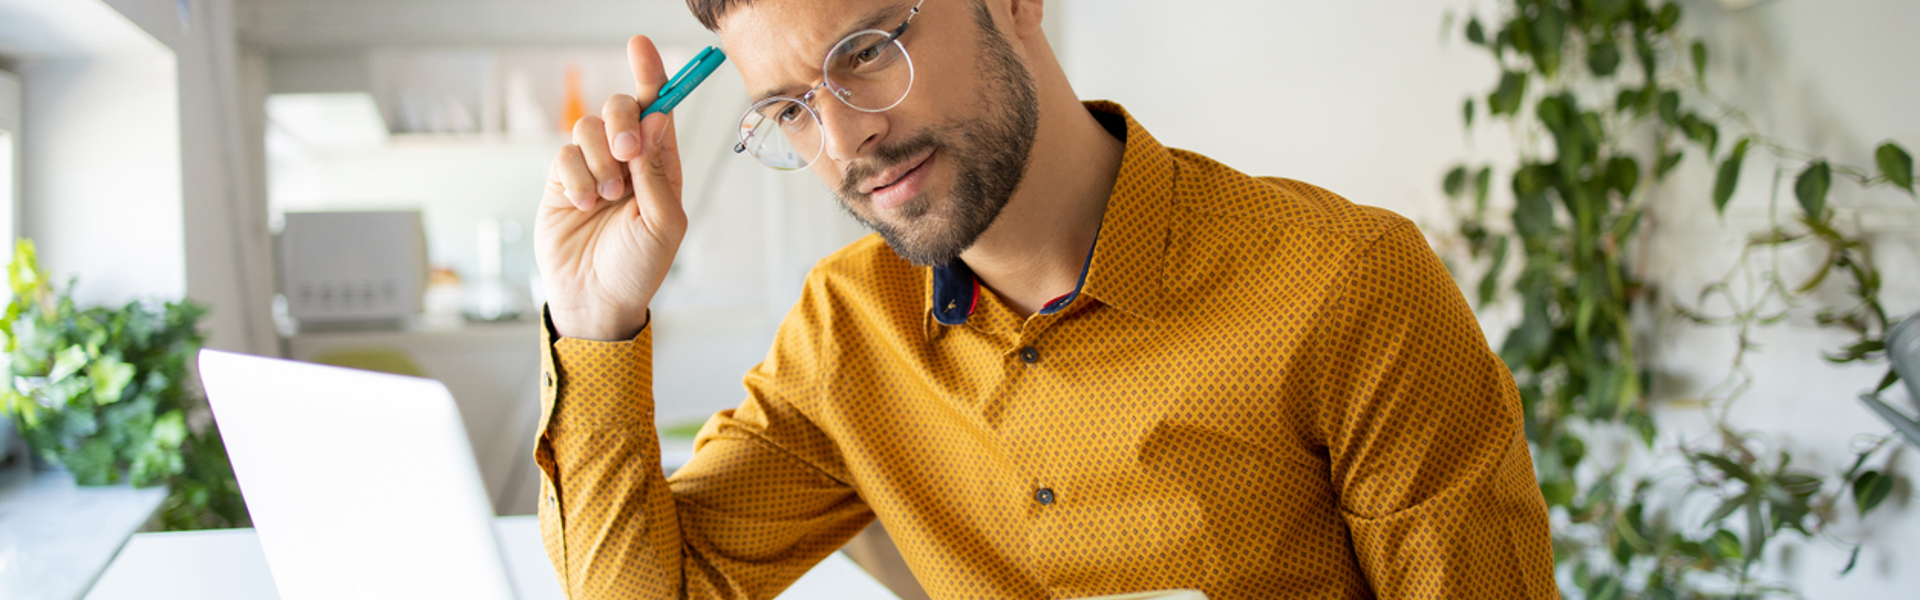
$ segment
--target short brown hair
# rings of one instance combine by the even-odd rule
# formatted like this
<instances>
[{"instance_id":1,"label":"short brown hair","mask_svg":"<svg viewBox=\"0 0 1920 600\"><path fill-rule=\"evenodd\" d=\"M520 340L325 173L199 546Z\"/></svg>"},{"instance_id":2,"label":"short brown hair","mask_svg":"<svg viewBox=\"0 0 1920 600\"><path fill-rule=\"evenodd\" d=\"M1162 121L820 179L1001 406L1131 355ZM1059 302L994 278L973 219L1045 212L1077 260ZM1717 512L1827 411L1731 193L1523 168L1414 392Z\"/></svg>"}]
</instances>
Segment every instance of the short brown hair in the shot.
<instances>
[{"instance_id":1,"label":"short brown hair","mask_svg":"<svg viewBox=\"0 0 1920 600\"><path fill-rule=\"evenodd\" d=\"M698 20L709 30L718 33L719 19L737 5L743 5L751 2L751 0L687 0L688 6ZM990 15L978 0L973 0L977 18L984 27L993 27Z\"/></svg>"},{"instance_id":2,"label":"short brown hair","mask_svg":"<svg viewBox=\"0 0 1920 600\"><path fill-rule=\"evenodd\" d=\"M687 0L688 5L693 14L708 30L718 32L718 20L736 5L746 3L751 0Z\"/></svg>"}]
</instances>

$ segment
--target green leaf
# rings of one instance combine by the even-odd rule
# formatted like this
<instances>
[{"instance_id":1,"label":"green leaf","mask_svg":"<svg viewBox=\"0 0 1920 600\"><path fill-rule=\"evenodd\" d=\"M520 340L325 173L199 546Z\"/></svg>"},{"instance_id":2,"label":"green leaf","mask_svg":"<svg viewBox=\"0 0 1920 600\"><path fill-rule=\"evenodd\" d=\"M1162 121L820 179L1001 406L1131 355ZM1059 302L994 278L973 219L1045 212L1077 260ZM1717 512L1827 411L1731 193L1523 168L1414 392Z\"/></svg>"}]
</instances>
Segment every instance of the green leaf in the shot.
<instances>
[{"instance_id":1,"label":"green leaf","mask_svg":"<svg viewBox=\"0 0 1920 600\"><path fill-rule=\"evenodd\" d=\"M1727 498L1720 503L1709 515L1702 523L1703 526L1710 526L1723 520L1739 509L1741 505L1746 499L1746 495L1740 495Z\"/></svg>"},{"instance_id":2,"label":"green leaf","mask_svg":"<svg viewBox=\"0 0 1920 600\"><path fill-rule=\"evenodd\" d=\"M1609 161L1607 172L1607 182L1610 187L1619 191L1623 198L1631 198L1636 190L1640 176L1640 168L1636 160L1629 156L1616 156Z\"/></svg>"},{"instance_id":3,"label":"green leaf","mask_svg":"<svg viewBox=\"0 0 1920 600\"><path fill-rule=\"evenodd\" d=\"M124 362L112 355L107 355L96 361L87 369L91 381L93 398L96 404L104 405L120 401L126 387L133 379L136 373L134 365Z\"/></svg>"},{"instance_id":4,"label":"green leaf","mask_svg":"<svg viewBox=\"0 0 1920 600\"><path fill-rule=\"evenodd\" d=\"M182 411L175 409L159 417L154 423L152 429L152 438L159 447L166 449L176 449L181 446L188 432Z\"/></svg>"},{"instance_id":5,"label":"green leaf","mask_svg":"<svg viewBox=\"0 0 1920 600\"><path fill-rule=\"evenodd\" d=\"M1511 71L1505 71L1502 76L1497 88L1489 97L1488 102L1490 112L1494 115L1513 115L1517 113L1525 94L1527 82L1527 74L1523 72Z\"/></svg>"},{"instance_id":6,"label":"green leaf","mask_svg":"<svg viewBox=\"0 0 1920 600\"><path fill-rule=\"evenodd\" d=\"M1912 158L1904 149L1892 142L1886 142L1876 150L1876 161L1884 177L1895 186L1914 194Z\"/></svg>"},{"instance_id":7,"label":"green leaf","mask_svg":"<svg viewBox=\"0 0 1920 600\"><path fill-rule=\"evenodd\" d=\"M1628 423L1634 430L1645 447L1649 449L1653 448L1657 435L1657 427L1651 416L1644 411L1636 409L1628 415Z\"/></svg>"},{"instance_id":8,"label":"green leaf","mask_svg":"<svg viewBox=\"0 0 1920 600\"><path fill-rule=\"evenodd\" d=\"M1751 484L1755 481L1755 477L1748 469L1729 459L1718 455L1706 453L1697 453L1692 455L1695 460L1708 463L1732 478Z\"/></svg>"},{"instance_id":9,"label":"green leaf","mask_svg":"<svg viewBox=\"0 0 1920 600\"><path fill-rule=\"evenodd\" d=\"M1663 156L1656 170L1656 179L1663 179L1670 171L1678 166L1682 161L1684 157L1684 153L1677 150Z\"/></svg>"},{"instance_id":10,"label":"green leaf","mask_svg":"<svg viewBox=\"0 0 1920 600\"><path fill-rule=\"evenodd\" d=\"M1484 167L1474 176L1475 208L1476 214L1484 211L1488 203L1492 185L1492 172L1491 167Z\"/></svg>"},{"instance_id":11,"label":"green leaf","mask_svg":"<svg viewBox=\"0 0 1920 600\"><path fill-rule=\"evenodd\" d=\"M1863 517L1869 514L1883 502L1891 492L1893 487L1893 478L1874 470L1870 470L1859 474L1854 480L1852 485L1856 504L1859 514Z\"/></svg>"},{"instance_id":12,"label":"green leaf","mask_svg":"<svg viewBox=\"0 0 1920 600\"><path fill-rule=\"evenodd\" d=\"M1467 39L1472 43L1479 45L1485 45L1486 40L1484 27L1476 17L1470 19L1465 30Z\"/></svg>"},{"instance_id":13,"label":"green leaf","mask_svg":"<svg viewBox=\"0 0 1920 600\"><path fill-rule=\"evenodd\" d=\"M64 457L61 462L74 476L77 484L90 486L109 485L119 482L120 474L115 462L112 445L106 435L92 438Z\"/></svg>"},{"instance_id":14,"label":"green leaf","mask_svg":"<svg viewBox=\"0 0 1920 600\"><path fill-rule=\"evenodd\" d=\"M58 352L51 370L47 376L49 381L56 383L62 381L83 369L90 360L84 348L80 346L68 346Z\"/></svg>"},{"instance_id":15,"label":"green leaf","mask_svg":"<svg viewBox=\"0 0 1920 600\"><path fill-rule=\"evenodd\" d=\"M1708 57L1708 50L1702 41L1695 41L1691 47L1691 56L1697 82L1704 86L1706 69Z\"/></svg>"},{"instance_id":16,"label":"green leaf","mask_svg":"<svg viewBox=\"0 0 1920 600\"><path fill-rule=\"evenodd\" d=\"M1673 90L1667 90L1660 93L1658 100L1658 112L1663 122L1671 126L1676 126L1680 124L1680 109L1681 99L1679 93Z\"/></svg>"},{"instance_id":17,"label":"green leaf","mask_svg":"<svg viewBox=\"0 0 1920 600\"><path fill-rule=\"evenodd\" d=\"M1642 95L1642 102L1649 100L1654 86L1653 82L1659 80L1656 76L1657 72L1658 56L1650 41L1643 35L1636 35L1635 42L1635 54L1641 64L1644 76L1648 84L1648 91Z\"/></svg>"},{"instance_id":18,"label":"green leaf","mask_svg":"<svg viewBox=\"0 0 1920 600\"><path fill-rule=\"evenodd\" d=\"M1838 575L1844 576L1850 573L1857 565L1861 551L1864 546L1861 544L1856 544L1850 552L1848 561Z\"/></svg>"},{"instance_id":19,"label":"green leaf","mask_svg":"<svg viewBox=\"0 0 1920 600\"><path fill-rule=\"evenodd\" d=\"M1759 560L1763 555L1769 532L1761 507L1759 495L1750 495L1744 509L1748 526L1745 552L1748 560Z\"/></svg>"},{"instance_id":20,"label":"green leaf","mask_svg":"<svg viewBox=\"0 0 1920 600\"><path fill-rule=\"evenodd\" d=\"M1588 591L1587 600L1621 600L1623 592L1620 581L1609 574L1597 580L1595 586Z\"/></svg>"},{"instance_id":21,"label":"green leaf","mask_svg":"<svg viewBox=\"0 0 1920 600\"><path fill-rule=\"evenodd\" d=\"M1669 1L1662 6L1656 18L1656 31L1663 33L1669 30L1677 24L1681 17L1681 9L1675 2Z\"/></svg>"},{"instance_id":22,"label":"green leaf","mask_svg":"<svg viewBox=\"0 0 1920 600\"><path fill-rule=\"evenodd\" d=\"M1710 539L1713 549L1723 558L1737 561L1743 559L1743 552L1738 538L1731 532L1725 529L1719 529Z\"/></svg>"},{"instance_id":23,"label":"green leaf","mask_svg":"<svg viewBox=\"0 0 1920 600\"><path fill-rule=\"evenodd\" d=\"M1570 128L1571 111L1567 102L1562 96L1555 95L1542 98L1536 108L1536 115L1551 131L1558 132L1565 131Z\"/></svg>"},{"instance_id":24,"label":"green leaf","mask_svg":"<svg viewBox=\"0 0 1920 600\"><path fill-rule=\"evenodd\" d=\"M1887 373L1877 385L1874 391L1876 394L1884 392L1900 380L1900 374L1895 370L1890 367Z\"/></svg>"},{"instance_id":25,"label":"green leaf","mask_svg":"<svg viewBox=\"0 0 1920 600\"><path fill-rule=\"evenodd\" d=\"M1539 3L1537 12L1532 17L1533 35L1533 47L1531 51L1536 66L1543 75L1550 79L1556 75L1560 63L1563 45L1568 32L1567 15L1558 3Z\"/></svg>"},{"instance_id":26,"label":"green leaf","mask_svg":"<svg viewBox=\"0 0 1920 600\"><path fill-rule=\"evenodd\" d=\"M1497 300L1501 275L1504 270L1508 258L1510 238L1501 235L1495 242L1492 252L1493 256L1487 271L1482 277L1478 285L1478 293L1479 305L1483 308Z\"/></svg>"},{"instance_id":27,"label":"green leaf","mask_svg":"<svg viewBox=\"0 0 1920 600\"><path fill-rule=\"evenodd\" d=\"M1550 480L1539 483L1545 501L1550 506L1566 506L1570 504L1575 494L1575 485L1572 481L1563 479Z\"/></svg>"},{"instance_id":28,"label":"green leaf","mask_svg":"<svg viewBox=\"0 0 1920 600\"><path fill-rule=\"evenodd\" d=\"M1715 180L1713 200L1717 213L1724 215L1725 207L1732 198L1737 185L1745 155L1751 143L1750 138L1742 138L1734 147L1726 159L1722 162Z\"/></svg>"},{"instance_id":29,"label":"green leaf","mask_svg":"<svg viewBox=\"0 0 1920 600\"><path fill-rule=\"evenodd\" d=\"M1589 68L1596 77L1605 78L1613 76L1622 60L1622 55L1616 43L1609 39L1603 39L1594 43L1589 50L1587 58L1587 64Z\"/></svg>"},{"instance_id":30,"label":"green leaf","mask_svg":"<svg viewBox=\"0 0 1920 600\"><path fill-rule=\"evenodd\" d=\"M1817 477L1803 473L1786 473L1779 476L1776 480L1781 488L1792 494L1799 496L1811 495L1821 488L1821 480Z\"/></svg>"},{"instance_id":31,"label":"green leaf","mask_svg":"<svg viewBox=\"0 0 1920 600\"><path fill-rule=\"evenodd\" d=\"M1616 112L1624 113L1638 105L1640 101L1640 90L1632 88L1626 88L1619 91L1616 96L1615 107Z\"/></svg>"},{"instance_id":32,"label":"green leaf","mask_svg":"<svg viewBox=\"0 0 1920 600\"><path fill-rule=\"evenodd\" d=\"M1449 198L1457 199L1464 191L1469 175L1466 166L1457 166L1446 174L1443 181L1443 190Z\"/></svg>"},{"instance_id":33,"label":"green leaf","mask_svg":"<svg viewBox=\"0 0 1920 600\"><path fill-rule=\"evenodd\" d=\"M1829 164L1825 161L1816 161L1801 172L1796 181L1795 188L1796 198L1808 217L1816 221L1824 219L1827 195L1831 184L1831 172Z\"/></svg>"},{"instance_id":34,"label":"green leaf","mask_svg":"<svg viewBox=\"0 0 1920 600\"><path fill-rule=\"evenodd\" d=\"M1586 452L1586 445L1582 439L1570 434L1564 434L1556 440L1556 449L1562 461L1562 466L1570 471L1584 459Z\"/></svg>"},{"instance_id":35,"label":"green leaf","mask_svg":"<svg viewBox=\"0 0 1920 600\"><path fill-rule=\"evenodd\" d=\"M1718 131L1717 127L1710 122L1692 113L1688 113L1681 118L1681 126L1688 138L1705 146L1710 158L1717 151Z\"/></svg>"},{"instance_id":36,"label":"green leaf","mask_svg":"<svg viewBox=\"0 0 1920 600\"><path fill-rule=\"evenodd\" d=\"M1873 353L1885 351L1885 344L1883 340L1867 339L1862 339L1843 349L1840 354L1829 354L1823 353L1823 358L1835 364L1844 364L1863 360Z\"/></svg>"},{"instance_id":37,"label":"green leaf","mask_svg":"<svg viewBox=\"0 0 1920 600\"><path fill-rule=\"evenodd\" d=\"M1470 97L1464 101L1462 110L1464 125L1469 128L1473 125L1476 113L1475 109L1476 107L1474 99Z\"/></svg>"}]
</instances>

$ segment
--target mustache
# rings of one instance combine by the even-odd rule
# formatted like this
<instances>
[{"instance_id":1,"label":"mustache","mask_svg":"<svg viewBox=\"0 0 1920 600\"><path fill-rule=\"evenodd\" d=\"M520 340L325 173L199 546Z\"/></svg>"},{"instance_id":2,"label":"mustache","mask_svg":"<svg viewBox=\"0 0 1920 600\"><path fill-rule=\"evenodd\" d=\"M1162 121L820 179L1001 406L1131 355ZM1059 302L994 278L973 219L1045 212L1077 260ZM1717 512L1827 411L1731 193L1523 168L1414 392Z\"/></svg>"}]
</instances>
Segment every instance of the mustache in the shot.
<instances>
[{"instance_id":1,"label":"mustache","mask_svg":"<svg viewBox=\"0 0 1920 600\"><path fill-rule=\"evenodd\" d=\"M932 132L924 131L909 139L877 148L871 159L851 164L844 169L838 193L843 199L866 198L870 196L860 192L860 183L922 153L927 149L942 146L939 140Z\"/></svg>"}]
</instances>

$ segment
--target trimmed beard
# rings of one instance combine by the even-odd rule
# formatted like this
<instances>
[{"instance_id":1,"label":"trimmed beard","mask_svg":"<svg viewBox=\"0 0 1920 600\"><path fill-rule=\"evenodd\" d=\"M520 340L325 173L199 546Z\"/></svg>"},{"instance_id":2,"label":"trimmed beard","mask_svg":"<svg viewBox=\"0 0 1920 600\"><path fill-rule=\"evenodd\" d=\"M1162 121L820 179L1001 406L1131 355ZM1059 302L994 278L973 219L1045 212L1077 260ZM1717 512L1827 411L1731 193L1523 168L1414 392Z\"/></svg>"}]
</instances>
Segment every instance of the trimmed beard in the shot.
<instances>
[{"instance_id":1,"label":"trimmed beard","mask_svg":"<svg viewBox=\"0 0 1920 600\"><path fill-rule=\"evenodd\" d=\"M947 265L972 246L993 223L1024 179L1039 120L1038 92L1034 79L997 27L984 3L974 2L974 19L981 35L977 65L988 85L981 96L990 106L990 115L971 122L950 121L902 141L876 149L874 162L847 167L836 195L843 209L864 225L880 234L896 254L918 266ZM909 199L897 209L905 224L895 225L862 214L854 208L856 204L871 206L871 195L860 193L858 183L931 148L949 157L958 170L957 179L949 191L947 204L937 210L925 195Z\"/></svg>"}]
</instances>

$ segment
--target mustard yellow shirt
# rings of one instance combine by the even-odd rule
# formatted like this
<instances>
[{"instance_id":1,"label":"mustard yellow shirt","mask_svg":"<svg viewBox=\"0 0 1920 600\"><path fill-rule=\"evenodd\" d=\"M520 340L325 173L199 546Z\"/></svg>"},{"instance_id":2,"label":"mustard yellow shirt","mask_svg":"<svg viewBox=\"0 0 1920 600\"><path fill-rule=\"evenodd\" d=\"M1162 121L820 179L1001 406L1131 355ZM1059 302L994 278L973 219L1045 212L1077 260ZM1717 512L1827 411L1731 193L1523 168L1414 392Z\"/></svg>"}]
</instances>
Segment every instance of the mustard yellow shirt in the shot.
<instances>
[{"instance_id":1,"label":"mustard yellow shirt","mask_svg":"<svg viewBox=\"0 0 1920 600\"><path fill-rule=\"evenodd\" d=\"M1297 181L1247 176L1197 154L1163 147L1116 104L1086 104L1125 144L1123 163L1078 291L1022 319L963 268L916 268L870 235L816 265L764 362L746 374L744 403L714 416L697 437L693 459L670 478L662 477L651 393L651 332L617 344L562 338L549 344L537 461L544 472L540 520L547 551L572 598L771 598L876 518L884 523L918 579L935 599L1069 598L1171 588L1199 589L1215 600L1302 598L1555 598L1547 511L1536 485L1512 376L1490 350L1454 283L1410 221Z\"/></svg>"}]
</instances>

